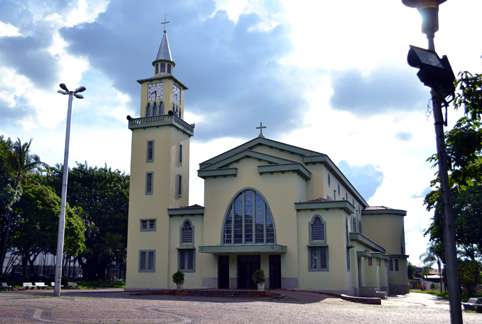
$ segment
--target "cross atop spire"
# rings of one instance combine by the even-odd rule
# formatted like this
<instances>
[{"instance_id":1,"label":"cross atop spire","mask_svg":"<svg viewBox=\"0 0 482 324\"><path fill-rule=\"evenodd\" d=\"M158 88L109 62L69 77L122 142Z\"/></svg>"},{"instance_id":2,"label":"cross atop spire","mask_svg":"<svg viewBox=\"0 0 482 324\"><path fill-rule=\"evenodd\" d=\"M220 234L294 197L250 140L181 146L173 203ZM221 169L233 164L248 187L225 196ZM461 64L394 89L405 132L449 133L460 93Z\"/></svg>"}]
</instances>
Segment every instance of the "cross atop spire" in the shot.
<instances>
[{"instance_id":1,"label":"cross atop spire","mask_svg":"<svg viewBox=\"0 0 482 324\"><path fill-rule=\"evenodd\" d=\"M171 22L165 19L161 20L161 24L163 27L163 33L160 46L153 64L154 65L158 62L164 61L163 62L172 64L173 68L175 64L172 58L172 56L171 52L167 35L166 25Z\"/></svg>"},{"instance_id":2,"label":"cross atop spire","mask_svg":"<svg viewBox=\"0 0 482 324\"><path fill-rule=\"evenodd\" d=\"M171 22L165 19L167 18L163 17L165 18L161 21L161 25L163 25L163 32L165 33L167 32L166 27L167 24Z\"/></svg>"},{"instance_id":3,"label":"cross atop spire","mask_svg":"<svg viewBox=\"0 0 482 324\"><path fill-rule=\"evenodd\" d=\"M258 129L259 129L260 133L259 133L258 137L264 137L263 134L263 129L267 128L267 126L264 126L262 122L260 122L259 126L255 128Z\"/></svg>"}]
</instances>

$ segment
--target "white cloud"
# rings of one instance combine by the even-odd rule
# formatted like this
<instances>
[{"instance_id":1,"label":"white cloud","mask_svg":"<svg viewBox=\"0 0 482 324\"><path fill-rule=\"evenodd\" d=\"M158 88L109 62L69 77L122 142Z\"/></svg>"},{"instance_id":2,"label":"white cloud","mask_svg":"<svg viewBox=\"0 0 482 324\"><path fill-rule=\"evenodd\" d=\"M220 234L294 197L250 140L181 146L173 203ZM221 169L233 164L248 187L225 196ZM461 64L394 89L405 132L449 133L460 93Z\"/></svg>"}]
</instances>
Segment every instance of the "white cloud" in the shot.
<instances>
[{"instance_id":1,"label":"white cloud","mask_svg":"<svg viewBox=\"0 0 482 324\"><path fill-rule=\"evenodd\" d=\"M17 37L22 35L17 27L11 24L0 21L0 37Z\"/></svg>"},{"instance_id":2,"label":"white cloud","mask_svg":"<svg viewBox=\"0 0 482 324\"><path fill-rule=\"evenodd\" d=\"M95 21L99 15L103 13L107 8L110 1L108 0L77 0L76 4L64 13L53 12L43 16L42 15L37 19L51 22L59 27L73 27L80 24L87 23L91 23Z\"/></svg>"}]
</instances>

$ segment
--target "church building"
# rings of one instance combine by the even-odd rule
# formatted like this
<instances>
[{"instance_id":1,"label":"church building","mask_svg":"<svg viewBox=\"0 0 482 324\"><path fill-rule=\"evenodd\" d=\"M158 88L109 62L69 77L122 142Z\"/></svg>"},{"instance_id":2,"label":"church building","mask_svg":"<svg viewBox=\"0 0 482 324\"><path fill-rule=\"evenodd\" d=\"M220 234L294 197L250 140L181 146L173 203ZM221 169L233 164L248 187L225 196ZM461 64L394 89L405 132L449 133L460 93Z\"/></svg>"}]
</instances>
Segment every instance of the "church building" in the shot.
<instances>
[{"instance_id":1,"label":"church building","mask_svg":"<svg viewBox=\"0 0 482 324\"><path fill-rule=\"evenodd\" d=\"M408 293L407 258L405 251L404 210L390 208L369 206L363 197L326 154L280 142L264 136L261 124L258 136L200 164L197 175L204 180L204 206L189 204L189 177L190 139L194 134L194 125L184 121L184 95L187 87L174 76L175 63L172 57L165 30L159 50L153 63L154 75L140 80L140 118L128 117L128 126L132 133L126 285L126 290L175 289L171 276L179 270L185 275L184 288L256 289L251 276L259 268L265 272L267 289L297 289L371 296L383 291L391 294Z\"/></svg>"}]
</instances>

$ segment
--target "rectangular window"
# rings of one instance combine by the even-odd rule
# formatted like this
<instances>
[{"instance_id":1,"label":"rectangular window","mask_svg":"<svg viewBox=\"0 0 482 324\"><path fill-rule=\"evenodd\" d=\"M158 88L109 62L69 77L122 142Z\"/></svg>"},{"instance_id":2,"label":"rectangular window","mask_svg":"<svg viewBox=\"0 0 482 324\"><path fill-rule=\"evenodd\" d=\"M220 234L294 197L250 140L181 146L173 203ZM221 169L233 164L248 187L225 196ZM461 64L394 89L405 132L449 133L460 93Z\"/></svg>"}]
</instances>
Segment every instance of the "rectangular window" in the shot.
<instances>
[{"instance_id":1,"label":"rectangular window","mask_svg":"<svg viewBox=\"0 0 482 324\"><path fill-rule=\"evenodd\" d=\"M243 225L242 204L242 200L240 199L236 199L234 203L234 242L235 244L242 243L243 235Z\"/></svg>"},{"instance_id":2,"label":"rectangular window","mask_svg":"<svg viewBox=\"0 0 482 324\"><path fill-rule=\"evenodd\" d=\"M309 253L310 257L309 268L310 271L319 271L328 270L328 248L325 246L319 246L315 247L309 247Z\"/></svg>"},{"instance_id":3,"label":"rectangular window","mask_svg":"<svg viewBox=\"0 0 482 324\"><path fill-rule=\"evenodd\" d=\"M351 264L350 261L351 263L350 256L350 250L348 247L346 250L346 257L347 267L347 271L350 271Z\"/></svg>"},{"instance_id":4,"label":"rectangular window","mask_svg":"<svg viewBox=\"0 0 482 324\"><path fill-rule=\"evenodd\" d=\"M141 219L140 222L140 230L143 231L155 231L156 229L156 220L154 219Z\"/></svg>"},{"instance_id":5,"label":"rectangular window","mask_svg":"<svg viewBox=\"0 0 482 324\"><path fill-rule=\"evenodd\" d=\"M255 243L265 243L264 234L265 221L266 211L266 205L264 201L260 195L255 195Z\"/></svg>"},{"instance_id":6,"label":"rectangular window","mask_svg":"<svg viewBox=\"0 0 482 324\"><path fill-rule=\"evenodd\" d=\"M224 243L229 244L233 243L232 242L232 220L233 214L232 209L230 209L229 214L230 215L226 218L224 226Z\"/></svg>"},{"instance_id":7,"label":"rectangular window","mask_svg":"<svg viewBox=\"0 0 482 324\"><path fill-rule=\"evenodd\" d=\"M373 260L372 262L372 257L368 257L368 266L372 266Z\"/></svg>"},{"instance_id":8,"label":"rectangular window","mask_svg":"<svg viewBox=\"0 0 482 324\"><path fill-rule=\"evenodd\" d=\"M390 260L389 263L389 270L392 271L394 270L393 265L393 260Z\"/></svg>"},{"instance_id":9,"label":"rectangular window","mask_svg":"<svg viewBox=\"0 0 482 324\"><path fill-rule=\"evenodd\" d=\"M328 176L328 186L331 186L331 177L329 173Z\"/></svg>"},{"instance_id":10,"label":"rectangular window","mask_svg":"<svg viewBox=\"0 0 482 324\"><path fill-rule=\"evenodd\" d=\"M153 172L147 172L146 175L145 192L146 195L152 195L153 193Z\"/></svg>"},{"instance_id":11,"label":"rectangular window","mask_svg":"<svg viewBox=\"0 0 482 324\"><path fill-rule=\"evenodd\" d=\"M397 259L395 259L393 260L394 264L394 271L399 271L399 260Z\"/></svg>"},{"instance_id":12,"label":"rectangular window","mask_svg":"<svg viewBox=\"0 0 482 324\"><path fill-rule=\"evenodd\" d=\"M139 272L155 272L155 251L153 250L142 250L140 251L139 260Z\"/></svg>"},{"instance_id":13,"label":"rectangular window","mask_svg":"<svg viewBox=\"0 0 482 324\"><path fill-rule=\"evenodd\" d=\"M181 166L183 159L183 145L181 144L180 143L179 148L178 162Z\"/></svg>"},{"instance_id":14,"label":"rectangular window","mask_svg":"<svg viewBox=\"0 0 482 324\"><path fill-rule=\"evenodd\" d=\"M253 243L253 226L254 204L254 192L252 191L248 191L244 193L244 235L245 243Z\"/></svg>"},{"instance_id":15,"label":"rectangular window","mask_svg":"<svg viewBox=\"0 0 482 324\"><path fill-rule=\"evenodd\" d=\"M186 272L194 272L195 270L195 250L193 249L181 249L183 250L179 250L178 255L179 259L178 268L179 266L179 271Z\"/></svg>"},{"instance_id":16,"label":"rectangular window","mask_svg":"<svg viewBox=\"0 0 482 324\"><path fill-rule=\"evenodd\" d=\"M147 140L147 148L146 161L148 162L152 162L154 157L154 142L153 140L149 140L148 142Z\"/></svg>"},{"instance_id":17,"label":"rectangular window","mask_svg":"<svg viewBox=\"0 0 482 324\"><path fill-rule=\"evenodd\" d=\"M161 63L160 66L160 71L161 73L165 72L165 63Z\"/></svg>"},{"instance_id":18,"label":"rectangular window","mask_svg":"<svg viewBox=\"0 0 482 324\"><path fill-rule=\"evenodd\" d=\"M182 196L182 177L181 175L177 175L176 178L176 197L178 197L178 198Z\"/></svg>"}]
</instances>

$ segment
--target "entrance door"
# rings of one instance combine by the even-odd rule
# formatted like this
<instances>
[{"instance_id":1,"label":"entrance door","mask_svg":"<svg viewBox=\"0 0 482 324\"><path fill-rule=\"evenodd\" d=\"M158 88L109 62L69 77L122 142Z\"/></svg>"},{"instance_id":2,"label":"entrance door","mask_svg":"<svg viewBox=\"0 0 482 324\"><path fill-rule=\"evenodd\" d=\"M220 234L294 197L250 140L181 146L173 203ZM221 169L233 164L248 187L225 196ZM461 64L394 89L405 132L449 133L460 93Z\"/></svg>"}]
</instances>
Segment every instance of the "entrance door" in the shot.
<instances>
[{"instance_id":1,"label":"entrance door","mask_svg":"<svg viewBox=\"0 0 482 324\"><path fill-rule=\"evenodd\" d=\"M256 289L256 286L252 279L252 275L256 270L260 269L260 255L239 255L237 258L238 282L238 289Z\"/></svg>"},{"instance_id":2,"label":"entrance door","mask_svg":"<svg viewBox=\"0 0 482 324\"><path fill-rule=\"evenodd\" d=\"M229 289L229 256L218 256L218 288L221 289Z\"/></svg>"},{"instance_id":3,"label":"entrance door","mask_svg":"<svg viewBox=\"0 0 482 324\"><path fill-rule=\"evenodd\" d=\"M269 288L272 289L280 289L281 287L281 256L279 255L270 255L269 258Z\"/></svg>"}]
</instances>

